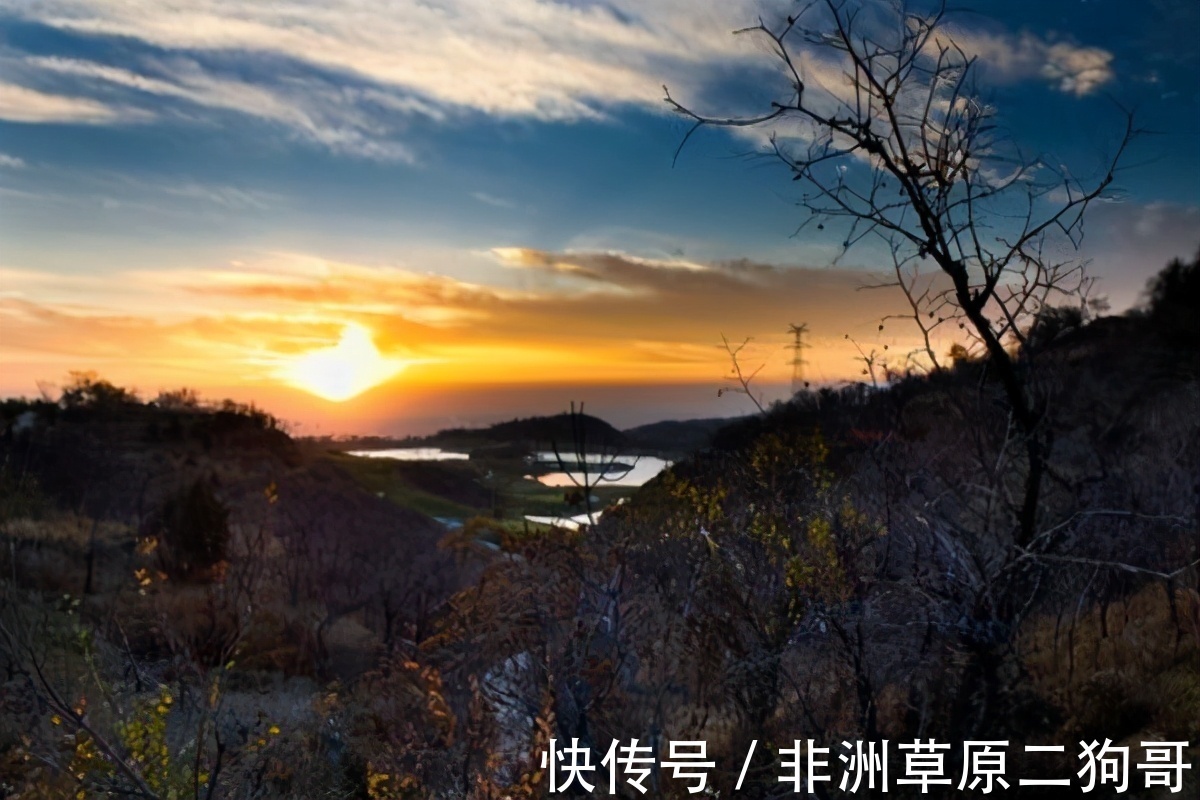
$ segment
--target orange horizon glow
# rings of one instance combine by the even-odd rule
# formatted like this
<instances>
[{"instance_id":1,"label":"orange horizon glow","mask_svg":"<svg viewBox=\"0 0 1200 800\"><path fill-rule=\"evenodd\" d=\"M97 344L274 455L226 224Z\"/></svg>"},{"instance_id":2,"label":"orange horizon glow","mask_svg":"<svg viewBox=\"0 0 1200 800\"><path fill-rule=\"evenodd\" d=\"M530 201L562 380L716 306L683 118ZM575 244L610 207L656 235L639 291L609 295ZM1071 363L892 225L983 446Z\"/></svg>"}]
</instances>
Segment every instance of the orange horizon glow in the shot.
<instances>
[{"instance_id":1,"label":"orange horizon glow","mask_svg":"<svg viewBox=\"0 0 1200 800\"><path fill-rule=\"evenodd\" d=\"M807 378L817 385L864 379L859 346L901 355L916 344L914 333L898 323L880 334L878 320L896 311L897 295L857 290L871 275L850 269L785 268L752 263L700 265L653 260L616 253L556 253L501 247L494 255L494 268L475 282L407 269L336 262L301 254L269 254L255 262L231 261L226 267L123 273L121 280L102 283L0 270L8 291L1 295L0 394L28 396L73 370L90 370L151 400L157 391L189 387L204 395L256 402L279 416L344 429L437 414L456 419L460 405L475 414L520 416L533 410L483 402L483 394L502 394L518 404L525 390L570 401L585 386L592 397L621 385L621 402L631 407L673 385L675 397L699 397L710 404L730 372L729 354L720 346L723 333L734 346L751 336L754 342L740 354L741 365L751 371L764 364L756 382L777 400L791 381L788 324L808 322ZM670 407L659 402L654 413L668 419Z\"/></svg>"}]
</instances>

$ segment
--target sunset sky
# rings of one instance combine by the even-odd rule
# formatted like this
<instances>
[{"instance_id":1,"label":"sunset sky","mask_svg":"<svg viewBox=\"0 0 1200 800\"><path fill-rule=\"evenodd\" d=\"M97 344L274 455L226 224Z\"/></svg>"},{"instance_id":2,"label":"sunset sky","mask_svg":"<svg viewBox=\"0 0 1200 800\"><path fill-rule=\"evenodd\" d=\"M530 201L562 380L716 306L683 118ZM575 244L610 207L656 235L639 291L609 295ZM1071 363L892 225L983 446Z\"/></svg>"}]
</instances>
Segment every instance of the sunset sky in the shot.
<instances>
[{"instance_id":1,"label":"sunset sky","mask_svg":"<svg viewBox=\"0 0 1200 800\"><path fill-rule=\"evenodd\" d=\"M787 389L789 322L809 323L811 380L837 383L858 373L847 333L864 345L905 349L913 334L898 323L878 331L878 319L902 307L894 293L859 290L883 264L870 246L837 261L841 237L809 229L797 236L796 186L753 136L705 130L671 163L688 125L663 103L663 85L698 109L737 110L772 97L771 57L761 43L730 31L784 15L794 4L764 0L43 0L0 0L0 395L35 395L40 381L61 382L69 370L93 370L150 398L161 388L195 387L205 396L254 400L294 424L298 433L407 433L562 410L574 399L617 424L748 411L744 397L716 397L728 364L720 339L755 339L747 358L766 362L761 381L769 400ZM1086 176L1111 151L1123 123L1118 104L1133 108L1145 130L1118 179L1120 194L1093 208L1083 252L1116 310L1134 304L1146 279L1172 257L1193 254L1200 242L1200 9L1196 1L971 0L953 19L955 34L979 58L984 89L1015 141Z\"/></svg>"}]
</instances>

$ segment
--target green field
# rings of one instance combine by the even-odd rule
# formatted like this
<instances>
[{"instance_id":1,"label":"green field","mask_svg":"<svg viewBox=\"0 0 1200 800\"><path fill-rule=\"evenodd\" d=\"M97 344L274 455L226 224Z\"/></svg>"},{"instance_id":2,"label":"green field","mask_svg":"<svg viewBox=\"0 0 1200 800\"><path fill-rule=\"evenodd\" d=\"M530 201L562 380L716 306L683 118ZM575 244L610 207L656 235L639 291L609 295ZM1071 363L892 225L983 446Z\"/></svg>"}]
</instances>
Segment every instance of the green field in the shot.
<instances>
[{"instance_id":1,"label":"green field","mask_svg":"<svg viewBox=\"0 0 1200 800\"><path fill-rule=\"evenodd\" d=\"M349 473L365 488L398 505L433 517L463 519L481 515L490 516L494 514L505 520L523 520L526 515L549 516L569 516L585 512L583 505L569 506L564 499L569 489L549 487L527 477L534 469L519 458L490 458L465 461L421 462L400 462L387 459L352 456L339 451L327 451L323 456ZM635 491L629 487L600 486L592 489L593 510L600 510Z\"/></svg>"}]
</instances>

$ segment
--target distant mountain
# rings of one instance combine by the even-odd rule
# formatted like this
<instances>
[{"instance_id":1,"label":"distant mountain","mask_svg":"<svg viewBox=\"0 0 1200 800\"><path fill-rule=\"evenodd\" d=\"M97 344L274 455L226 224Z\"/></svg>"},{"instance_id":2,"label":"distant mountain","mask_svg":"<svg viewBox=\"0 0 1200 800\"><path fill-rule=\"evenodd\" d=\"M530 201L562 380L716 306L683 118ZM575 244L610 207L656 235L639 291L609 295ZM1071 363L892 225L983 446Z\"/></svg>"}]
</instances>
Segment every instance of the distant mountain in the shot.
<instances>
[{"instance_id":1,"label":"distant mountain","mask_svg":"<svg viewBox=\"0 0 1200 800\"><path fill-rule=\"evenodd\" d=\"M657 422L628 429L623 432L630 444L638 448L672 452L692 452L710 446L714 435L717 431L737 421L741 418L706 418L680 421L673 420Z\"/></svg>"},{"instance_id":2,"label":"distant mountain","mask_svg":"<svg viewBox=\"0 0 1200 800\"><path fill-rule=\"evenodd\" d=\"M561 447L569 447L580 429L590 450L607 449L622 449L684 454L710 446L716 432L741 418L713 418L661 421L621 431L596 416L563 414L514 419L482 428L459 428L445 429L418 442L423 445L463 449L485 448L491 452L502 445L516 448L547 447L556 442Z\"/></svg>"},{"instance_id":3,"label":"distant mountain","mask_svg":"<svg viewBox=\"0 0 1200 800\"><path fill-rule=\"evenodd\" d=\"M548 446L552 443L557 443L561 446L569 446L577 435L582 434L589 448L610 448L627 446L628 441L625 435L607 422L591 415L562 413L554 416L539 416L515 419L478 429L459 428L443 430L424 441L444 447L451 446L457 447L507 443L537 446Z\"/></svg>"}]
</instances>

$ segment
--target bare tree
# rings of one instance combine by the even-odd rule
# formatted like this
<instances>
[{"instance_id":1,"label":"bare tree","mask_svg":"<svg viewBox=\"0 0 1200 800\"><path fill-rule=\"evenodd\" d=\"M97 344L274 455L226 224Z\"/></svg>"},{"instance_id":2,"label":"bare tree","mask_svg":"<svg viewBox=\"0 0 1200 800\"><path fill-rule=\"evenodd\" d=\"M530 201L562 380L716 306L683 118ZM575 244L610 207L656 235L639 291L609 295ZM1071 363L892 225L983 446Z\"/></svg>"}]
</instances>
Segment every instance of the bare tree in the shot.
<instances>
[{"instance_id":1,"label":"bare tree","mask_svg":"<svg viewBox=\"0 0 1200 800\"><path fill-rule=\"evenodd\" d=\"M605 483L615 483L626 477L634 468L638 459L633 457L634 464L623 463L630 458L620 456L617 450L603 442L596 444L588 439L588 418L585 414L583 402L577 407L572 400L569 414L571 449L567 455L563 455L557 440L550 441L556 464L578 491L589 525L595 524L598 513L593 510L592 491Z\"/></svg>"},{"instance_id":2,"label":"bare tree","mask_svg":"<svg viewBox=\"0 0 1200 800\"><path fill-rule=\"evenodd\" d=\"M785 77L786 91L761 112L744 116L709 116L680 103L667 90L666 103L694 123L679 148L702 126L736 128L763 133L773 154L805 188L800 202L809 215L801 227L834 225L842 237L843 252L872 236L883 243L895 277L885 285L901 289L923 340L930 368L938 369L937 337L945 329L963 331L1002 385L1026 463L1014 539L1022 547L1034 539L1048 444L1040 425L1044 403L1029 387L1011 347L1020 344L1031 320L1047 304L1063 296L1085 300L1090 283L1081 262L1052 255L1061 244L1079 247L1086 209L1110 190L1119 161L1135 135L1132 116L1126 113L1124 129L1098 177L1087 186L1065 170L1023 153L998 127L995 109L982 98L976 82L976 59L947 32L945 7L927 15L907 11L899 4L869 4L847 0L811 0L777 26L764 22L736 33L763 38Z\"/></svg>"}]
</instances>

